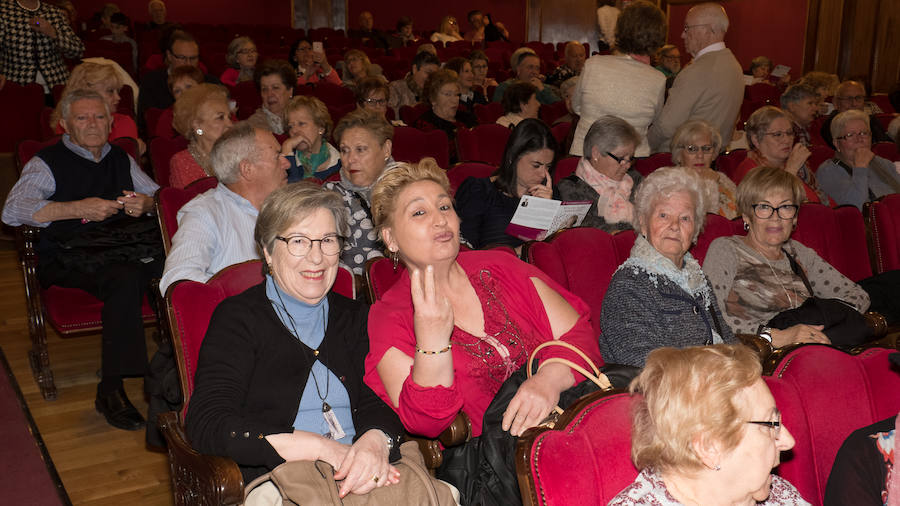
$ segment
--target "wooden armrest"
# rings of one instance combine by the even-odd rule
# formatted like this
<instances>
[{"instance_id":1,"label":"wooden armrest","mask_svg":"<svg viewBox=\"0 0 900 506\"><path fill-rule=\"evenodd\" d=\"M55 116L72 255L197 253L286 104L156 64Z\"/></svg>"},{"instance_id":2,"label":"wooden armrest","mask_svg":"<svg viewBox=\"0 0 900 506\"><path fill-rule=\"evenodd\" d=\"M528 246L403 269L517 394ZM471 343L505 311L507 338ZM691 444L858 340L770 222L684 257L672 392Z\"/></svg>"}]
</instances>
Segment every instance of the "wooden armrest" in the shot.
<instances>
[{"instance_id":1,"label":"wooden armrest","mask_svg":"<svg viewBox=\"0 0 900 506\"><path fill-rule=\"evenodd\" d=\"M244 502L244 485L241 473L237 465L233 460L223 457L203 455L194 450L187 441L181 421L177 412L171 411L159 415L158 425L167 442L171 477L176 505L206 504L225 505L238 505Z\"/></svg>"},{"instance_id":2,"label":"wooden armrest","mask_svg":"<svg viewBox=\"0 0 900 506\"><path fill-rule=\"evenodd\" d=\"M888 325L884 316L876 312L865 312L863 315L867 325L873 330L873 339L877 339L885 336L888 332Z\"/></svg>"},{"instance_id":3,"label":"wooden armrest","mask_svg":"<svg viewBox=\"0 0 900 506\"><path fill-rule=\"evenodd\" d=\"M754 350L759 355L761 363L762 361L763 363L774 350L773 346L771 343L759 336L754 334L735 334L738 341Z\"/></svg>"},{"instance_id":4,"label":"wooden armrest","mask_svg":"<svg viewBox=\"0 0 900 506\"><path fill-rule=\"evenodd\" d=\"M452 423L435 439L425 438L411 435L407 435L407 440L412 440L417 442L420 450L424 457L426 468L431 469L436 469L441 466L443 457L442 452L444 448L461 445L469 440L471 436L471 422L468 416L464 412L460 411L457 415Z\"/></svg>"}]
</instances>

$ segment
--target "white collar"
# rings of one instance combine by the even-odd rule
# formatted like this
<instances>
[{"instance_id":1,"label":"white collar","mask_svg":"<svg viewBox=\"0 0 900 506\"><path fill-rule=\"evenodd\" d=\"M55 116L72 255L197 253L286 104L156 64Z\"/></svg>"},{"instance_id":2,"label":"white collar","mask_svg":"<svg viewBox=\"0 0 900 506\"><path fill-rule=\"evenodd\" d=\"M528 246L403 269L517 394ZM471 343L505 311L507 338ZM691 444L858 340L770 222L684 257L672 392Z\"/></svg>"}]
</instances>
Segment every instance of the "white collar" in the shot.
<instances>
[{"instance_id":1,"label":"white collar","mask_svg":"<svg viewBox=\"0 0 900 506\"><path fill-rule=\"evenodd\" d=\"M694 60L695 60L708 53L721 50L726 49L724 42L717 42L703 48L694 56Z\"/></svg>"}]
</instances>

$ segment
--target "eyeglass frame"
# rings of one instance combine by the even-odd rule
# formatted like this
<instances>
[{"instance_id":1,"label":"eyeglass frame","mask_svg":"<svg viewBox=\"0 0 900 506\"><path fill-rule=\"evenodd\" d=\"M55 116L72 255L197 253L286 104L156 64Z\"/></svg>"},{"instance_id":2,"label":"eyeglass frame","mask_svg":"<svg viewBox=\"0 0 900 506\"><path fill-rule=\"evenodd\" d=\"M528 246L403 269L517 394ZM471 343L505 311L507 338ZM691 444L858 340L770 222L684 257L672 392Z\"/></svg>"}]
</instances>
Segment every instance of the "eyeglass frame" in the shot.
<instances>
[{"instance_id":1,"label":"eyeglass frame","mask_svg":"<svg viewBox=\"0 0 900 506\"><path fill-rule=\"evenodd\" d=\"M687 33L689 29L697 27L706 26L711 26L711 23L703 23L705 24L684 25L682 33Z\"/></svg>"},{"instance_id":2,"label":"eyeglass frame","mask_svg":"<svg viewBox=\"0 0 900 506\"><path fill-rule=\"evenodd\" d=\"M172 57L181 62L190 63L195 62L199 62L200 58L199 54L191 56L180 55L169 50L168 52L172 55Z\"/></svg>"},{"instance_id":3,"label":"eyeglass frame","mask_svg":"<svg viewBox=\"0 0 900 506\"><path fill-rule=\"evenodd\" d=\"M779 219L786 220L792 219L796 217L800 206L796 204L785 204L776 207L765 203L751 204L755 216L760 219L769 219L773 216L777 215ZM766 216L760 216L758 209L761 208L767 208L771 209L771 213ZM782 209L793 209L794 211L792 215L788 217L783 216L781 212Z\"/></svg>"},{"instance_id":4,"label":"eyeglass frame","mask_svg":"<svg viewBox=\"0 0 900 506\"><path fill-rule=\"evenodd\" d=\"M714 146L710 144L707 144L700 146L693 144L686 145L681 145L677 147L689 153L694 154L701 152L704 154L710 154L714 152ZM692 152L691 148L695 149Z\"/></svg>"},{"instance_id":5,"label":"eyeglass frame","mask_svg":"<svg viewBox=\"0 0 900 506\"><path fill-rule=\"evenodd\" d=\"M780 140L781 138L786 136L792 139L797 137L793 129L789 131L787 130L781 131L767 132L763 132L761 136L771 136L773 139Z\"/></svg>"},{"instance_id":6,"label":"eyeglass frame","mask_svg":"<svg viewBox=\"0 0 900 506\"><path fill-rule=\"evenodd\" d=\"M605 154L614 160L619 164L626 163L630 165L634 163L634 156L628 157L619 157L608 151Z\"/></svg>"},{"instance_id":7,"label":"eyeglass frame","mask_svg":"<svg viewBox=\"0 0 900 506\"><path fill-rule=\"evenodd\" d=\"M377 106L386 106L388 102L388 99L365 98L363 101L364 103Z\"/></svg>"},{"instance_id":8,"label":"eyeglass frame","mask_svg":"<svg viewBox=\"0 0 900 506\"><path fill-rule=\"evenodd\" d=\"M248 48L246 49L242 49L238 51L237 52L238 55L242 55L259 54L259 52L257 48Z\"/></svg>"},{"instance_id":9,"label":"eyeglass frame","mask_svg":"<svg viewBox=\"0 0 900 506\"><path fill-rule=\"evenodd\" d=\"M343 244L347 239L346 237L336 234L329 234L319 239L313 239L301 234L295 234L287 237L279 236L275 236L274 239L283 241L289 254L297 258L305 258L312 250L313 244L318 241L321 254L329 257L339 255L343 248ZM301 255L294 254L291 250L289 241L296 238L302 238L307 240L310 242L309 247L305 253ZM326 253L322 246L326 239L338 239L338 249L333 253Z\"/></svg>"},{"instance_id":10,"label":"eyeglass frame","mask_svg":"<svg viewBox=\"0 0 900 506\"><path fill-rule=\"evenodd\" d=\"M769 428L776 441L780 438L781 430L783 426L782 419L782 413L775 407L774 414L777 420L771 421L746 421L747 424L752 424L764 426Z\"/></svg>"},{"instance_id":11,"label":"eyeglass frame","mask_svg":"<svg viewBox=\"0 0 900 506\"><path fill-rule=\"evenodd\" d=\"M833 138L836 140L849 140L853 137L864 138L871 138L873 132L865 130L853 133L849 133Z\"/></svg>"}]
</instances>

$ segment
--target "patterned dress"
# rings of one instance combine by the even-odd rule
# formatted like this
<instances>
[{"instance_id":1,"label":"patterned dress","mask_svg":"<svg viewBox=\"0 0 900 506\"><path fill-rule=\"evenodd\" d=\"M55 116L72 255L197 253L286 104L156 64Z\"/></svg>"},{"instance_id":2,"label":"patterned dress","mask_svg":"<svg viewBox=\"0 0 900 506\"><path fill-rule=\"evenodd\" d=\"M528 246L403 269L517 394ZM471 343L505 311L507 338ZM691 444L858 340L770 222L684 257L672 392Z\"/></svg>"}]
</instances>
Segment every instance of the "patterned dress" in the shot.
<instances>
[{"instance_id":1,"label":"patterned dress","mask_svg":"<svg viewBox=\"0 0 900 506\"><path fill-rule=\"evenodd\" d=\"M682 504L669 493L661 476L656 472L645 469L638 476L633 483L624 489L609 502L607 506L681 506ZM804 500L794 486L779 476L773 474L770 494L765 501L755 503L759 506L809 506L808 502Z\"/></svg>"}]
</instances>

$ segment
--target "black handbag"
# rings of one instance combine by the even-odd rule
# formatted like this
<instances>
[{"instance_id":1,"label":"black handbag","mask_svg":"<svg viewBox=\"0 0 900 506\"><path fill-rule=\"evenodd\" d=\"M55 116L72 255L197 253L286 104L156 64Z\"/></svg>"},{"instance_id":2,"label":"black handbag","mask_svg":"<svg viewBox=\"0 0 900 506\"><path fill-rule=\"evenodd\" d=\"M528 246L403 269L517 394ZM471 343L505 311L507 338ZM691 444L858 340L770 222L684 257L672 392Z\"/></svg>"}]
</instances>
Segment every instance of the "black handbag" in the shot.
<instances>
[{"instance_id":1,"label":"black handbag","mask_svg":"<svg viewBox=\"0 0 900 506\"><path fill-rule=\"evenodd\" d=\"M790 263L792 271L800 277L810 295L799 307L781 312L770 320L767 326L782 330L798 324L817 325L824 325L823 333L837 346L855 346L866 342L874 336L874 330L868 326L864 317L856 308L843 300L831 298L822 298L814 296L810 283L803 270L792 256L782 248Z\"/></svg>"},{"instance_id":2,"label":"black handbag","mask_svg":"<svg viewBox=\"0 0 900 506\"><path fill-rule=\"evenodd\" d=\"M164 251L156 217L152 216L143 216L136 218L120 215L88 227L80 227L73 236L57 241L59 251L55 259L65 269L89 273L96 272L113 263L128 263L147 262L164 258Z\"/></svg>"},{"instance_id":3,"label":"black handbag","mask_svg":"<svg viewBox=\"0 0 900 506\"><path fill-rule=\"evenodd\" d=\"M517 438L501 428L503 415L521 385L528 377L529 361L513 374L503 383L484 414L481 435L459 446L448 448L443 451L442 465L436 470L436 477L455 485L461 494L461 504L467 506L480 506L521 505L522 501L517 481L515 461ZM626 388L630 382L641 370L637 367L607 363L600 369L613 388ZM587 379L560 394L558 408L566 409L580 398L601 389L592 381Z\"/></svg>"}]
</instances>

